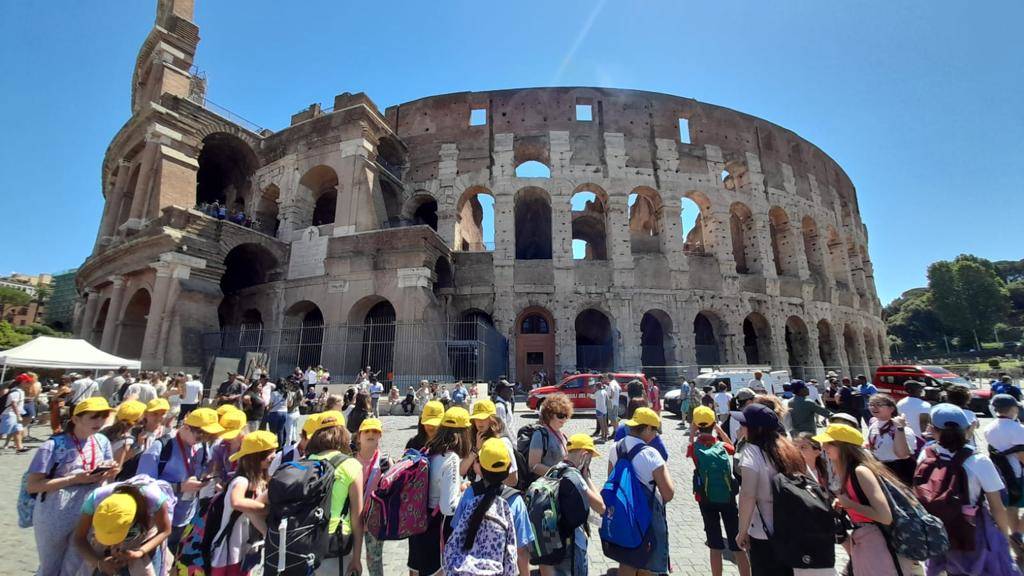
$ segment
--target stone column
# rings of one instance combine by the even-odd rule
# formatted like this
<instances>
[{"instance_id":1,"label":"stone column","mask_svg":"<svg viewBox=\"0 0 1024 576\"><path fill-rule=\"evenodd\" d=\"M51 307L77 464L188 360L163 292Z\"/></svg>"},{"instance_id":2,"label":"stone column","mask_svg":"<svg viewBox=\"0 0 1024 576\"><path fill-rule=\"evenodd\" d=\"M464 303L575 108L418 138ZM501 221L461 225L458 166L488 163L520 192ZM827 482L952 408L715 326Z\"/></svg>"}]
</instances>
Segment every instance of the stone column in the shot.
<instances>
[{"instance_id":1,"label":"stone column","mask_svg":"<svg viewBox=\"0 0 1024 576\"><path fill-rule=\"evenodd\" d=\"M92 331L99 303L99 299L97 291L92 288L86 288L84 293L85 303L85 307L79 332L79 337L90 342L92 335Z\"/></svg>"},{"instance_id":2,"label":"stone column","mask_svg":"<svg viewBox=\"0 0 1024 576\"><path fill-rule=\"evenodd\" d=\"M809 364L806 376L809 379L817 379L820 383L824 378L824 369L823 360L820 354L818 329L816 324L810 322L807 327L808 364Z\"/></svg>"},{"instance_id":3,"label":"stone column","mask_svg":"<svg viewBox=\"0 0 1024 576\"><path fill-rule=\"evenodd\" d=\"M99 251L104 239L114 235L119 224L117 220L120 213L121 203L130 180L132 163L122 160L119 164L118 175L111 190L108 194L105 202L104 211L94 247L94 253Z\"/></svg>"},{"instance_id":4,"label":"stone column","mask_svg":"<svg viewBox=\"0 0 1024 576\"><path fill-rule=\"evenodd\" d=\"M122 302L125 290L125 282L123 277L119 276L114 276L110 278L113 287L100 345L100 349L112 353L116 334L119 327L121 312Z\"/></svg>"},{"instance_id":5,"label":"stone column","mask_svg":"<svg viewBox=\"0 0 1024 576\"><path fill-rule=\"evenodd\" d=\"M143 368L158 368L161 359L157 357L158 342L162 327L162 311L166 305L172 277L172 266L164 262L157 262L150 266L156 270L156 279L153 296L150 305L144 337L141 356Z\"/></svg>"}]
</instances>

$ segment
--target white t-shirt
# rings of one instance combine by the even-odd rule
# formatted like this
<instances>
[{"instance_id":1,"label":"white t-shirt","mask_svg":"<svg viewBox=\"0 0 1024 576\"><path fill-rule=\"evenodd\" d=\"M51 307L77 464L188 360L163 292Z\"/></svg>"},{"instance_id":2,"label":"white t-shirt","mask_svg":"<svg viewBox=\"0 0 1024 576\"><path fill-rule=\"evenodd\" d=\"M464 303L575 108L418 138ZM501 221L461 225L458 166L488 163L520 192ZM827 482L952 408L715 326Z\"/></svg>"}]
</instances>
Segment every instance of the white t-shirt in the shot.
<instances>
[{"instance_id":1,"label":"white t-shirt","mask_svg":"<svg viewBox=\"0 0 1024 576\"><path fill-rule=\"evenodd\" d=\"M968 477L968 493L972 503L984 502L987 507L987 502L983 495L985 493L1002 491L1005 487L997 469L988 457L974 454L965 460L964 466ZM940 458L951 459L953 454L940 446L936 445L934 447ZM922 449L919 462L925 459L926 451Z\"/></svg>"},{"instance_id":2,"label":"white t-shirt","mask_svg":"<svg viewBox=\"0 0 1024 576\"><path fill-rule=\"evenodd\" d=\"M518 470L515 457L514 446L510 438L503 436L501 438L505 444L507 448L510 459L510 463L509 474L516 473Z\"/></svg>"},{"instance_id":3,"label":"white t-shirt","mask_svg":"<svg viewBox=\"0 0 1024 576\"><path fill-rule=\"evenodd\" d=\"M152 384L147 381L143 381L141 382L137 382L129 386L126 392L126 396L129 397L134 396L139 402L147 403L157 398L157 391Z\"/></svg>"},{"instance_id":4,"label":"white t-shirt","mask_svg":"<svg viewBox=\"0 0 1024 576\"><path fill-rule=\"evenodd\" d=\"M232 529L230 536L226 538L220 546L211 551L211 567L222 567L240 563L243 555L243 545L249 540L250 522L247 514L241 514L237 519ZM243 485L245 490L248 486L248 480L244 476L236 475L227 486L222 515L217 529L218 533L225 528L234 510L231 504L230 492L238 485Z\"/></svg>"},{"instance_id":5,"label":"white t-shirt","mask_svg":"<svg viewBox=\"0 0 1024 576\"><path fill-rule=\"evenodd\" d=\"M266 404L269 412L277 412L286 413L288 412L287 399L287 391L274 389L271 390L269 402Z\"/></svg>"},{"instance_id":6,"label":"white t-shirt","mask_svg":"<svg viewBox=\"0 0 1024 576\"><path fill-rule=\"evenodd\" d=\"M740 461L740 467L748 469L755 473L755 481L753 487L743 484L741 490L754 490L756 505L748 531L749 536L763 541L768 539L765 529L765 523L769 532L773 531L773 498L771 488L771 481L777 472L776 468L767 460L763 452L758 446L747 444L741 452Z\"/></svg>"},{"instance_id":7,"label":"white t-shirt","mask_svg":"<svg viewBox=\"0 0 1024 576\"><path fill-rule=\"evenodd\" d=\"M989 446L999 451L1005 451L1016 446L1024 445L1024 425L1017 421L1006 418L998 418L986 427L984 434ZM1015 475L1019 478L1022 474L1022 466L1016 455L1009 455L1008 459Z\"/></svg>"},{"instance_id":8,"label":"white t-shirt","mask_svg":"<svg viewBox=\"0 0 1024 576\"><path fill-rule=\"evenodd\" d=\"M653 474L657 470L665 465L665 460L657 449L649 446L637 453L633 460L633 466L638 478L654 490L655 484ZM638 444L644 444L643 440L634 436L627 436L623 440L626 454ZM618 457L617 449L619 441L611 445L608 456L609 465L614 466ZM657 497L661 499L660 492Z\"/></svg>"},{"instance_id":9,"label":"white t-shirt","mask_svg":"<svg viewBox=\"0 0 1024 576\"><path fill-rule=\"evenodd\" d=\"M714 396L716 407L716 413L719 415L729 414L729 404L732 398L731 394L723 391L715 394Z\"/></svg>"},{"instance_id":10,"label":"white t-shirt","mask_svg":"<svg viewBox=\"0 0 1024 576\"><path fill-rule=\"evenodd\" d=\"M613 378L609 383L607 388L608 394L608 401L612 403L612 406L619 406L619 398L621 391L621 387L618 382Z\"/></svg>"},{"instance_id":11,"label":"white t-shirt","mask_svg":"<svg viewBox=\"0 0 1024 576\"><path fill-rule=\"evenodd\" d=\"M76 404L90 397L98 394L99 387L97 383L88 377L84 377L75 381L71 385L71 402Z\"/></svg>"},{"instance_id":12,"label":"white t-shirt","mask_svg":"<svg viewBox=\"0 0 1024 576\"><path fill-rule=\"evenodd\" d=\"M811 402L820 403L820 393L816 384L807 383L808 394L808 398Z\"/></svg>"},{"instance_id":13,"label":"white t-shirt","mask_svg":"<svg viewBox=\"0 0 1024 576\"><path fill-rule=\"evenodd\" d=\"M920 398L912 397L905 397L897 403L897 411L906 418L908 426L918 435L922 435L922 431L920 427L920 415L930 413L931 404Z\"/></svg>"},{"instance_id":14,"label":"white t-shirt","mask_svg":"<svg viewBox=\"0 0 1024 576\"><path fill-rule=\"evenodd\" d=\"M430 481L428 503L430 509L437 508L445 516L453 516L461 494L461 477L459 473L460 458L455 452L449 452L444 454L431 455L429 459L429 477Z\"/></svg>"},{"instance_id":15,"label":"white t-shirt","mask_svg":"<svg viewBox=\"0 0 1024 576\"><path fill-rule=\"evenodd\" d=\"M606 389L602 388L596 391L594 395L595 407L595 411L603 414L607 413L608 393Z\"/></svg>"},{"instance_id":16,"label":"white t-shirt","mask_svg":"<svg viewBox=\"0 0 1024 576\"><path fill-rule=\"evenodd\" d=\"M881 433L881 429L886 425L875 418L869 426L867 438L867 446L877 460L884 462L891 462L899 459L895 452L895 426L891 425L887 428L886 433ZM911 428L908 426L903 428L906 438L906 443L910 452L911 457L916 447L916 440Z\"/></svg>"},{"instance_id":17,"label":"white t-shirt","mask_svg":"<svg viewBox=\"0 0 1024 576\"><path fill-rule=\"evenodd\" d=\"M182 404L198 404L203 390L203 385L200 381L194 380L185 381L184 390L184 396L182 399Z\"/></svg>"},{"instance_id":18,"label":"white t-shirt","mask_svg":"<svg viewBox=\"0 0 1024 576\"><path fill-rule=\"evenodd\" d=\"M369 390L371 398L379 398L383 392L384 388L380 382L376 382L369 385Z\"/></svg>"},{"instance_id":19,"label":"white t-shirt","mask_svg":"<svg viewBox=\"0 0 1024 576\"><path fill-rule=\"evenodd\" d=\"M318 381L317 373L313 370L308 370L305 374L306 381L308 385L315 385Z\"/></svg>"},{"instance_id":20,"label":"white t-shirt","mask_svg":"<svg viewBox=\"0 0 1024 576\"><path fill-rule=\"evenodd\" d=\"M772 393L773 391L766 383L763 378L760 380L753 378L747 383L747 387L752 389L756 392L763 390Z\"/></svg>"},{"instance_id":21,"label":"white t-shirt","mask_svg":"<svg viewBox=\"0 0 1024 576\"><path fill-rule=\"evenodd\" d=\"M23 411L23 406L25 395L24 391L20 387L16 386L11 389L11 390L7 398L7 403L3 408L3 412L5 415L8 411L12 411L19 420Z\"/></svg>"}]
</instances>

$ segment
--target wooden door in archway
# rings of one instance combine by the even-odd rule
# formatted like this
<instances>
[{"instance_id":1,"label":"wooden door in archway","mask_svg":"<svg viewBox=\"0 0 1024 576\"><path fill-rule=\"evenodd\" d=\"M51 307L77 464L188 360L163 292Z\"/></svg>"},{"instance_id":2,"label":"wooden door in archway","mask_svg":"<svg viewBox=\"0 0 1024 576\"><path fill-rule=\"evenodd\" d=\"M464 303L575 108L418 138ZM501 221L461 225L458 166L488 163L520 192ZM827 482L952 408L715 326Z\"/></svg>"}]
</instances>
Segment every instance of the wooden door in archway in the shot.
<instances>
[{"instance_id":1,"label":"wooden door in archway","mask_svg":"<svg viewBox=\"0 0 1024 576\"><path fill-rule=\"evenodd\" d=\"M541 371L545 372L547 384L558 384L558 377L555 373L555 338L553 317L547 310L537 307L531 307L523 311L517 320L516 329L516 380L527 389L531 386L535 374Z\"/></svg>"}]
</instances>

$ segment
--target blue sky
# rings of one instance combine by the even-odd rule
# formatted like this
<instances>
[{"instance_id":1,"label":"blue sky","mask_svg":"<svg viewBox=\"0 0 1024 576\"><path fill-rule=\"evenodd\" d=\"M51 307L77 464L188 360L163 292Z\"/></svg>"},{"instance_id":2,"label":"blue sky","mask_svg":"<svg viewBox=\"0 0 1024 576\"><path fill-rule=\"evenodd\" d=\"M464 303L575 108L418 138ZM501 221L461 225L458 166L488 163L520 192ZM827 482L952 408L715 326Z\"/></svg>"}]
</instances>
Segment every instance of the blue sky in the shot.
<instances>
[{"instance_id":1,"label":"blue sky","mask_svg":"<svg viewBox=\"0 0 1024 576\"><path fill-rule=\"evenodd\" d=\"M1024 3L1014 0L971 3L956 1L738 2L651 1L635 2L524 2L489 4L477 2L391 2L382 4L329 1L197 0L201 41L196 64L208 74L209 99L264 127L286 127L290 115L313 102L332 103L335 93L365 91L381 108L435 93L549 85L594 85L668 92L738 109L788 127L822 148L845 168L857 187L881 300L886 303L905 289L924 284L927 263L969 252L993 259L1021 259L1018 223L1024 203L1024 180L1018 174L1024 158L1024 88ZM4 65L0 155L5 181L0 193L8 228L0 255L0 272L50 272L77 266L92 249L101 210L100 165L107 143L129 116L129 86L135 55L153 20L156 1L42 2L0 1L0 55Z\"/></svg>"}]
</instances>

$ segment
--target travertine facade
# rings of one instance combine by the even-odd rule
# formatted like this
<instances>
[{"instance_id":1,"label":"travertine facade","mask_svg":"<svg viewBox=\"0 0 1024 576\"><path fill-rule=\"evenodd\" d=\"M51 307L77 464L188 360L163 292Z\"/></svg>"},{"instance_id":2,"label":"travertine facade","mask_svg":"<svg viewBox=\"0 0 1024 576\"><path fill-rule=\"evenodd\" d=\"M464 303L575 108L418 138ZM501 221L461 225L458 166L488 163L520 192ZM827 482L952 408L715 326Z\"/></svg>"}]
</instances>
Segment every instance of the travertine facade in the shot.
<instances>
[{"instance_id":1,"label":"travertine facade","mask_svg":"<svg viewBox=\"0 0 1024 576\"><path fill-rule=\"evenodd\" d=\"M198 366L204 364L199 335L237 326L357 325L382 317L429 324L471 315L491 322L508 340L510 369L522 380L538 369L716 364L770 364L813 375L830 366L854 373L869 371L888 354L855 188L841 168L820 149L786 129L740 112L666 94L597 88L548 88L460 93L430 97L388 108L383 115L364 94L340 94L329 111L315 105L294 116L289 127L277 132L249 129L202 105L203 82L189 74L198 39L190 1L160 0L156 26L140 52L133 83L132 118L115 137L104 160L103 183L106 205L95 251L79 271L79 331L108 351L141 356L146 366ZM253 228L222 222L193 208L215 200L259 219ZM699 211L696 227L683 231L686 210ZM573 259L573 240L586 242L582 259ZM539 172L523 175L526 162L543 164ZM486 214L493 201L493 245Z\"/></svg>"}]
</instances>

